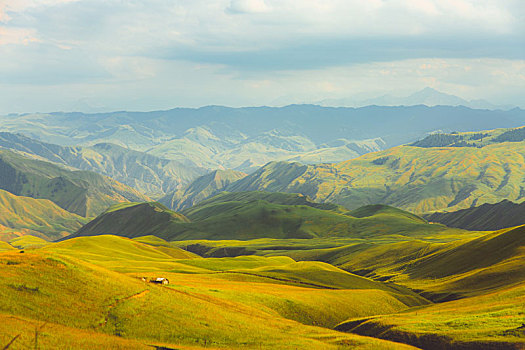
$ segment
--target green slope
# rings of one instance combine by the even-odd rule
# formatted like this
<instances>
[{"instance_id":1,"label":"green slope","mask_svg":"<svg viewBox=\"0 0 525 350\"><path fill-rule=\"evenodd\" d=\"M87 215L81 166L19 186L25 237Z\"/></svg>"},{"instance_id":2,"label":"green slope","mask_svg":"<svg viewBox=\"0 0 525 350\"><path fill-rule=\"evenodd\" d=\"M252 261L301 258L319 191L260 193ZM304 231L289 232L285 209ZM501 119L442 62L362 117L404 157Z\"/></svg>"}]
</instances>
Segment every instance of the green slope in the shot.
<instances>
[{"instance_id":1,"label":"green slope","mask_svg":"<svg viewBox=\"0 0 525 350\"><path fill-rule=\"evenodd\" d=\"M20 196L48 199L52 201L62 208L82 216L93 216L101 212L114 203L130 201L141 201L148 200L148 198L127 186L107 177L89 171L70 171L48 162L33 160L10 151L2 150L0 154L0 188Z\"/></svg>"},{"instance_id":2,"label":"green slope","mask_svg":"<svg viewBox=\"0 0 525 350\"><path fill-rule=\"evenodd\" d=\"M424 349L502 349L516 350L525 348L525 340L523 322L523 301L525 297L525 283L521 285L486 295L449 302L394 315L352 319L339 324L335 329L406 343Z\"/></svg>"},{"instance_id":3,"label":"green slope","mask_svg":"<svg viewBox=\"0 0 525 350\"><path fill-rule=\"evenodd\" d=\"M525 256L525 226L493 232L477 237L447 243L436 243L421 241L402 240L396 243L371 242L367 244L356 244L332 248L306 251L291 254L295 259L318 260L327 262L346 270L380 280L394 282L419 291L423 295L433 300L441 301L480 295L521 283L525 280L525 267L523 263Z\"/></svg>"},{"instance_id":4,"label":"green slope","mask_svg":"<svg viewBox=\"0 0 525 350\"><path fill-rule=\"evenodd\" d=\"M216 170L208 174L202 176L193 181L188 187L168 194L158 201L175 210L181 210L192 206L203 200L211 197L221 191L231 183L246 176L246 174L244 173L232 170Z\"/></svg>"},{"instance_id":5,"label":"green slope","mask_svg":"<svg viewBox=\"0 0 525 350\"><path fill-rule=\"evenodd\" d=\"M0 320L0 340L7 341L15 337L14 330L25 335L14 343L15 348L31 345L36 326L40 327L39 348L49 349L68 345L72 348L140 348L144 345L185 349L214 348L242 349L249 348L276 349L337 349L346 344L359 349L386 349L409 348L402 345L334 331L301 323L293 318L301 318L305 322L317 319L323 324L333 324L345 316L375 314L379 310L398 311L408 307L383 290L328 290L279 284L232 280L225 272L218 279L207 271L202 274L175 273L159 269L146 274L137 263L141 257L156 265L162 256L154 247L117 237L90 237L74 241L62 242L25 254L7 252L0 254ZM114 257L128 262L130 268L137 267L138 274L122 274L103 268L103 260L91 259L89 253L96 257L104 256L114 246ZM168 276L173 283L167 286L159 286L141 281L138 276L160 276ZM27 332L27 322L31 322L33 334ZM80 343L80 337L89 337L84 342ZM67 339L59 340L68 332ZM133 254L126 253L131 246ZM184 259L178 261L187 262L192 260ZM90 245L89 240L97 242Z\"/></svg>"},{"instance_id":6,"label":"green slope","mask_svg":"<svg viewBox=\"0 0 525 350\"><path fill-rule=\"evenodd\" d=\"M8 243L3 241L0 241L0 252L9 251L16 249Z\"/></svg>"},{"instance_id":7,"label":"green slope","mask_svg":"<svg viewBox=\"0 0 525 350\"><path fill-rule=\"evenodd\" d=\"M136 237L156 234L162 236L166 235L168 232L179 229L180 224L190 222L187 218L182 215L168 209L160 203L152 202L144 203L126 203L113 206L96 218L81 228L74 236L79 236L99 234L119 234L125 237Z\"/></svg>"},{"instance_id":8,"label":"green slope","mask_svg":"<svg viewBox=\"0 0 525 350\"><path fill-rule=\"evenodd\" d=\"M383 211L379 211L373 215L360 218L352 217L347 210L337 205L314 203L302 195L292 194L257 192L245 193L222 193L178 214L156 203L128 204L113 207L80 229L74 236L112 234L130 237L153 235L169 240L209 239L216 240L226 239L287 238L345 237L362 238L367 237L399 235L411 237L423 235L459 234L460 230L452 231L441 225L431 225L419 217L393 208L383 207Z\"/></svg>"},{"instance_id":9,"label":"green slope","mask_svg":"<svg viewBox=\"0 0 525 350\"><path fill-rule=\"evenodd\" d=\"M525 224L525 203L514 203L508 200L504 200L493 204L486 203L479 206L452 212L437 212L425 216L429 221L442 223L450 227L455 227L470 230L496 230Z\"/></svg>"},{"instance_id":10,"label":"green slope","mask_svg":"<svg viewBox=\"0 0 525 350\"><path fill-rule=\"evenodd\" d=\"M363 205L383 203L419 214L440 210L453 211L487 203L495 203L505 199L520 203L525 199L525 141L517 137L507 136L522 133L524 129L488 131L483 134L494 134L492 138L484 137L482 146L476 147L456 145L449 147L434 147L400 146L384 151L368 154L355 159L336 164L327 164L303 166L296 163L275 162L268 164L254 173L228 186L227 191L272 191L302 193L309 196L316 201L337 203L353 210ZM458 137L464 134L453 134ZM470 137L478 134L470 133Z\"/></svg>"},{"instance_id":11,"label":"green slope","mask_svg":"<svg viewBox=\"0 0 525 350\"><path fill-rule=\"evenodd\" d=\"M319 262L296 262L292 259L287 257L270 257L248 256L229 258L202 258L174 246L170 246L168 242L150 237L141 238L132 240L115 236L104 235L95 237L82 237L46 246L45 251L78 258L115 271L130 273L150 273L154 271L168 271L172 273L178 273L175 284L180 284L183 278L180 274L202 275L203 279L207 280L211 275L218 274L212 278L227 281L244 280L259 283L265 283L270 290L275 284L322 290L358 290L381 291L386 293L406 306L414 306L427 305L428 301L409 290L395 285L378 282L352 274L325 263ZM143 242L154 242L153 246Z\"/></svg>"},{"instance_id":12,"label":"green slope","mask_svg":"<svg viewBox=\"0 0 525 350\"><path fill-rule=\"evenodd\" d=\"M228 192L224 191L211 198L200 202L192 207L183 210L182 213L194 220L201 220L211 216L219 215L222 211L215 205L232 202L238 202L249 203L255 201L264 201L271 204L297 206L300 205L318 209L336 212L343 214L350 214L347 209L338 205L330 203L316 203L306 196L299 194L291 193L269 192Z\"/></svg>"},{"instance_id":13,"label":"green slope","mask_svg":"<svg viewBox=\"0 0 525 350\"><path fill-rule=\"evenodd\" d=\"M14 238L9 241L9 244L14 247L21 250L26 249L32 249L41 248L46 246L50 244L50 242L38 237L30 235L25 235L23 236Z\"/></svg>"},{"instance_id":14,"label":"green slope","mask_svg":"<svg viewBox=\"0 0 525 350\"><path fill-rule=\"evenodd\" d=\"M61 238L76 231L88 222L86 219L65 210L59 207L54 203L45 199L36 199L28 197L17 196L0 189L0 240L7 241L15 237L28 234L34 235L47 240L53 240Z\"/></svg>"}]
</instances>

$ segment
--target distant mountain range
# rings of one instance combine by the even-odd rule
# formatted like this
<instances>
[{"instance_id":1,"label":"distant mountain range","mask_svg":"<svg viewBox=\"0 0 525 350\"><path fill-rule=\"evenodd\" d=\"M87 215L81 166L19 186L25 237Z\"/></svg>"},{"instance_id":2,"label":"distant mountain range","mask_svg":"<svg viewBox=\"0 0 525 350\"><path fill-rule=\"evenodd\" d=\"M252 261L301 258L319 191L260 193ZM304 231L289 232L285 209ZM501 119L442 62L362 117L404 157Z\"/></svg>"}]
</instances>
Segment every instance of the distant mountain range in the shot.
<instances>
[{"instance_id":1,"label":"distant mountain range","mask_svg":"<svg viewBox=\"0 0 525 350\"><path fill-rule=\"evenodd\" d=\"M486 203L492 203L507 199L517 202L525 201L525 128L515 128L478 132L442 134L433 134L411 145L395 147L384 151L367 154L356 159L334 164L305 165L293 162L271 162L249 175L223 186L222 190L232 192L257 191L299 193L309 196L317 201L337 203L351 209L370 204L386 204L421 214L442 210L451 211L468 208ZM201 200L207 196L193 191L191 197ZM173 201L179 209L185 206L181 202ZM198 201L193 199L192 205Z\"/></svg>"},{"instance_id":2,"label":"distant mountain range","mask_svg":"<svg viewBox=\"0 0 525 350\"><path fill-rule=\"evenodd\" d=\"M91 114L73 113L29 114L11 115L0 117L0 128L7 132L20 134L44 143L72 147L68 150L54 151L65 155L63 160L57 160L73 166L97 171L136 186L158 196L174 190L176 183L181 184L203 174L200 170L231 169L244 172L253 172L259 167L271 161L296 161L306 164L331 163L352 159L364 154L415 141L434 131L472 131L502 127L515 127L525 124L525 111L517 109L507 111L478 110L465 107L435 106L390 107L336 108L309 105L293 105L280 108L263 107L235 108L212 106L195 109L179 108L165 111L143 112L122 112ZM123 171L123 164L135 160L149 164L137 171ZM166 174L158 168L158 164L164 164L168 160L174 160ZM101 157L114 165L102 166L95 160ZM129 159L120 161L116 159L125 151ZM154 178L151 185L146 184L147 172ZM168 182L165 176L173 176L174 180ZM144 153L156 157L146 159ZM39 154L33 147L31 152ZM67 155L75 152L83 154Z\"/></svg>"},{"instance_id":3,"label":"distant mountain range","mask_svg":"<svg viewBox=\"0 0 525 350\"><path fill-rule=\"evenodd\" d=\"M425 105L430 107L435 106L463 106L476 109L503 110L509 110L517 107L510 105L496 105L482 99L470 100L466 100L457 96L441 92L429 87L427 87L408 96L401 97L390 95L384 95L379 97L366 99L352 98L328 99L319 101L318 104L324 106L339 107L343 106L350 107L360 107L373 105L382 106L406 106Z\"/></svg>"}]
</instances>

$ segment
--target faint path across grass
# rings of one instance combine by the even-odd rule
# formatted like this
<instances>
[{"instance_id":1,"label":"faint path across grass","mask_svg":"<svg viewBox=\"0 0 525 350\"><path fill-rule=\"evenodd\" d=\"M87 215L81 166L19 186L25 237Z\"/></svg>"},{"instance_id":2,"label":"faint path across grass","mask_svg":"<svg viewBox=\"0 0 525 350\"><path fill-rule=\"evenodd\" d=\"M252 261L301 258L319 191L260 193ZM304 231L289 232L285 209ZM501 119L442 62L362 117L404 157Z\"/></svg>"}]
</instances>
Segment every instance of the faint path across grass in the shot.
<instances>
[{"instance_id":1,"label":"faint path across grass","mask_svg":"<svg viewBox=\"0 0 525 350\"><path fill-rule=\"evenodd\" d=\"M142 291L123 298L117 299L111 304L109 305L108 310L105 316L103 321L95 328L98 329L106 325L110 316L112 309L116 307L119 303L129 300L143 297L149 293L149 289L147 289Z\"/></svg>"}]
</instances>

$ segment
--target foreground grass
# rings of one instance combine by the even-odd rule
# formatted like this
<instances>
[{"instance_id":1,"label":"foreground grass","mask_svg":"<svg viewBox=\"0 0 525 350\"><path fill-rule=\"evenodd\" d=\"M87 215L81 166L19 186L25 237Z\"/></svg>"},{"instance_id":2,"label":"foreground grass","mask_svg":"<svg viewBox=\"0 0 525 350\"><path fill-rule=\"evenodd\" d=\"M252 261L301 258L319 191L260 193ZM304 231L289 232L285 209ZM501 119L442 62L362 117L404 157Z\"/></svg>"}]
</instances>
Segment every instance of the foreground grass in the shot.
<instances>
[{"instance_id":1,"label":"foreground grass","mask_svg":"<svg viewBox=\"0 0 525 350\"><path fill-rule=\"evenodd\" d=\"M275 308L260 306L272 300L286 304L286 295L292 296L302 289L305 296L311 290L304 288L276 285L277 289L264 300L262 291L249 296L250 284L244 286L245 303L234 301L230 289L223 287L222 296L213 296L210 290L204 292L203 286L193 289L191 283L167 288L143 282L136 278L50 251L49 247L44 250L35 250L31 253L7 252L0 254L0 313L6 317L15 316L24 320L34 320L38 324L45 322L54 325L46 331L51 335L41 348L68 348L75 348L76 340L95 332L102 334L91 337L91 348L104 348L106 343L108 347L133 348L136 341L142 344L168 344L172 347L186 346L228 348L334 349L348 347L368 349L388 349L407 348L397 344L355 335L345 334L322 328L305 325L293 320L284 318ZM19 324L10 322L0 328L1 340L6 341L15 336ZM302 302L305 308L323 299L322 290L312 289L313 293ZM392 303L392 310L405 307L385 292L383 297ZM20 326L24 334L34 332L33 321L29 321L31 326ZM344 303L344 293L341 293L334 306ZM258 289L272 289L273 285L264 282ZM60 337L66 332L72 333L67 340L61 341ZM20 343L20 348L30 340L24 335L24 343ZM125 340L133 341L127 344Z\"/></svg>"},{"instance_id":2,"label":"foreground grass","mask_svg":"<svg viewBox=\"0 0 525 350\"><path fill-rule=\"evenodd\" d=\"M356 275L320 261L298 262L287 256L246 256L218 258L202 258L178 248L172 243L151 236L133 240L114 236L81 237L21 253L17 251L0 252L0 314L57 325L150 345L163 344L168 347L284 349L403 348L401 344L365 337L371 336L427 348L438 346L464 346L468 349L486 346L501 346L512 349L525 345L521 324L525 318L525 286L523 282L523 227L486 234L477 238L444 243L418 241L381 244L377 242L330 246L330 242L317 241L315 245L281 246L280 250L299 255L340 261L343 266L372 267L370 274L432 289L441 286L463 285L466 291L470 281L479 281L468 290L473 297L434 305L409 290L391 282L384 283ZM258 252L269 251L274 255L279 248L275 241L257 240ZM143 281L139 278L168 277L169 286L158 286ZM14 336L12 332L2 331L3 340ZM329 330L335 326L340 330L356 332L348 334ZM489 248L497 249L497 254L490 254Z\"/></svg>"},{"instance_id":3,"label":"foreground grass","mask_svg":"<svg viewBox=\"0 0 525 350\"><path fill-rule=\"evenodd\" d=\"M30 319L22 317L10 315L0 314L0 346L4 347L12 341L13 342L9 349L30 349L34 348L43 349L83 349L87 350L102 349L116 349L120 350L147 349L153 350L155 348L140 342L109 335L81 329L69 327L63 325Z\"/></svg>"}]
</instances>

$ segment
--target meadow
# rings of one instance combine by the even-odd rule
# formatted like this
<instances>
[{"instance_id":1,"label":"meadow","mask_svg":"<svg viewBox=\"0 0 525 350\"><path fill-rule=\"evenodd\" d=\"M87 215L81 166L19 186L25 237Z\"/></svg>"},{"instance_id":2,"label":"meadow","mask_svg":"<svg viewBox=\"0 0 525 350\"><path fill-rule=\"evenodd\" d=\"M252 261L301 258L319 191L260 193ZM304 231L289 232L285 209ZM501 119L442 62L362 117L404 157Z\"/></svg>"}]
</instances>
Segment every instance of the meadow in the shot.
<instances>
[{"instance_id":1,"label":"meadow","mask_svg":"<svg viewBox=\"0 0 525 350\"><path fill-rule=\"evenodd\" d=\"M266 276L257 269L277 267L287 270L294 270L288 265L300 264L294 269L303 270L302 264L285 257L277 258L254 257L225 259L222 264L211 262L175 248L155 247L123 238L110 236L80 238L52 244L42 248L9 251L0 254L0 313L7 323L0 330L2 344L6 344L19 333L21 337L9 348L16 349L31 343L36 327L42 326L39 348L52 348L68 330L74 334L61 344L75 348L84 336L93 334L85 348L133 348L137 343L144 347L161 346L183 348L283 348L334 349L352 347L367 349L400 349L409 347L391 342L334 331L329 328L349 317L357 317L387 311L396 312L410 307L396 291L375 288L379 283L341 271L322 262L313 268L348 276L348 283L356 279L355 289L324 285L327 281L314 281L310 284L290 276L278 281ZM172 283L167 286L159 286L140 280L145 276L151 278L161 276L169 278ZM410 302L422 303L424 299L415 297Z\"/></svg>"}]
</instances>

